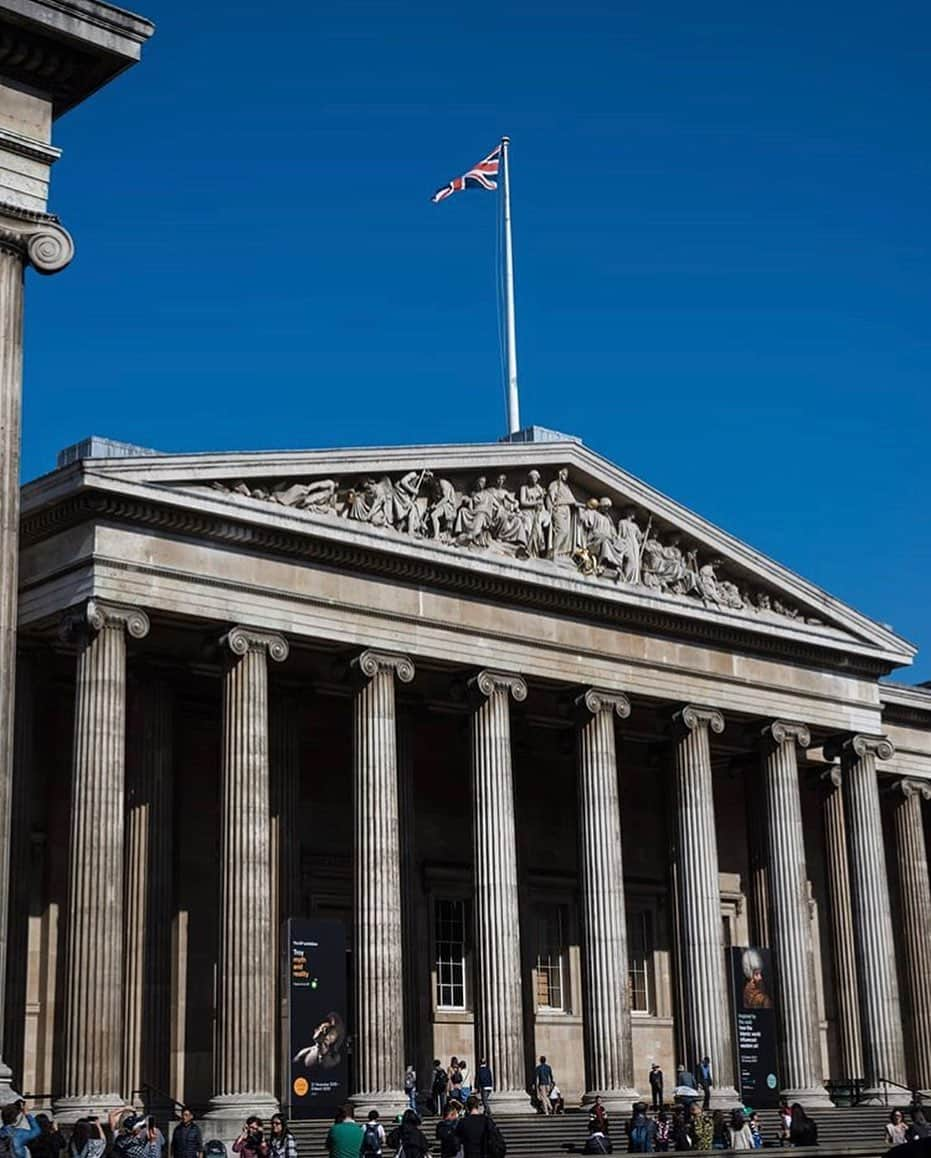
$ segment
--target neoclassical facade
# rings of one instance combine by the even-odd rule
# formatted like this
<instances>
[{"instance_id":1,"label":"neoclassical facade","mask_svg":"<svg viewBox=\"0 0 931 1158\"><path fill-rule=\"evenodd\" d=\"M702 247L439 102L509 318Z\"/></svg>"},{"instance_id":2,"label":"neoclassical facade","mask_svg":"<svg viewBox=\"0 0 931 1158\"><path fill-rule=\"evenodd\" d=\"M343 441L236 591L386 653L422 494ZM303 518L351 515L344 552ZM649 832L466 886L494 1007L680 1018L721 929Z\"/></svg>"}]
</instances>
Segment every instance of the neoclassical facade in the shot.
<instances>
[{"instance_id":1,"label":"neoclassical facade","mask_svg":"<svg viewBox=\"0 0 931 1158\"><path fill-rule=\"evenodd\" d=\"M16 1081L73 1115L126 1100L184 1099L219 1120L287 1100L277 1002L280 922L290 915L344 920L351 987L352 1090L362 1104L399 1105L405 1064L414 1060L424 1082L433 1057L487 1055L496 1074L498 1112L526 1113L533 1057L548 1054L566 1099L625 1103L645 1089L648 1066L712 1057L721 1105L737 1098L726 948L751 945L772 950L781 1090L811 1106L829 1105L825 1082L856 1079L931 1087L931 972L925 967L931 918L927 850L931 765L931 691L881 680L914 657L911 645L571 440L533 430L522 443L280 453L158 455L93 441L23 489L6 1050Z\"/></svg>"}]
</instances>

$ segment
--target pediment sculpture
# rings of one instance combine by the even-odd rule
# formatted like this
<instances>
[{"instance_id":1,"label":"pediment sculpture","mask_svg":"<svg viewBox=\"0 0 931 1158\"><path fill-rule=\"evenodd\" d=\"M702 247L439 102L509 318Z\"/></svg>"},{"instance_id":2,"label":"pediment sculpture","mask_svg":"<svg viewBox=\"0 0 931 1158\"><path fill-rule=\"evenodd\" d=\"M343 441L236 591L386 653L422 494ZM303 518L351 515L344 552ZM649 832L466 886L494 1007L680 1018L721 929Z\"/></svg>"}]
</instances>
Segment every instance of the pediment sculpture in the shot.
<instances>
[{"instance_id":1,"label":"pediment sculpture","mask_svg":"<svg viewBox=\"0 0 931 1158\"><path fill-rule=\"evenodd\" d=\"M765 590L753 588L727 573L725 561L671 529L655 527L652 515L627 506L616 511L610 496L580 495L564 466L545 485L538 469L529 470L517 490L508 487L508 476L479 474L470 481L442 477L426 467L397 476L363 477L346 483L328 477L299 483L291 479L262 486L248 481L212 483L215 489L315 514L361 523L390 532L472 551L484 551L567 566L587 577L698 600L710 607L803 618L801 612Z\"/></svg>"}]
</instances>

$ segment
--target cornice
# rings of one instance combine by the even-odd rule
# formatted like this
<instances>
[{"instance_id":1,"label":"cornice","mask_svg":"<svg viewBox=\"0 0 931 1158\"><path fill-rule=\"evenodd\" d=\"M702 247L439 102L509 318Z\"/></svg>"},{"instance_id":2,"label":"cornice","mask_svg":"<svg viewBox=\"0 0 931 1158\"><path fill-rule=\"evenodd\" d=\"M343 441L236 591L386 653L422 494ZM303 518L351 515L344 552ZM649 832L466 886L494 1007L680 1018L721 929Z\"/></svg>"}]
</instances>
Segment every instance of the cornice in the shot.
<instances>
[{"instance_id":1,"label":"cornice","mask_svg":"<svg viewBox=\"0 0 931 1158\"><path fill-rule=\"evenodd\" d=\"M98 518L121 525L139 525L190 538L210 540L275 557L296 558L346 573L369 575L461 593L503 604L602 623L679 640L709 644L719 650L781 658L799 665L843 672L847 676L877 678L890 668L886 659L845 652L838 655L836 641L809 642L753 631L754 623L729 624L716 617L681 613L678 606L650 607L603 597L597 587L589 592L578 583L573 586L534 585L522 577L505 576L495 569L453 567L430 557L427 552L388 553L380 536L370 535L371 543L313 536L277 526L268 526L206 511L197 511L147 498L132 498L116 493L88 489L61 495L58 500L23 516L21 523L21 545L23 549L68 529ZM192 576L191 581L217 585L217 580Z\"/></svg>"}]
</instances>

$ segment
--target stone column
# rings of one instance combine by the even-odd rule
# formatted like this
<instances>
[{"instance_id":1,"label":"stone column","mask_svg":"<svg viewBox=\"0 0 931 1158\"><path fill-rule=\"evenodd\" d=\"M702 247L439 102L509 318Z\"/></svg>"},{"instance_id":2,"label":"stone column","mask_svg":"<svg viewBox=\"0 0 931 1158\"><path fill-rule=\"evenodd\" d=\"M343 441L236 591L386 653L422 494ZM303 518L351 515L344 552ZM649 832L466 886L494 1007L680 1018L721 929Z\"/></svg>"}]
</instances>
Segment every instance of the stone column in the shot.
<instances>
[{"instance_id":1,"label":"stone column","mask_svg":"<svg viewBox=\"0 0 931 1158\"><path fill-rule=\"evenodd\" d=\"M931 944L931 890L921 802L931 800L931 786L928 782L903 779L896 783L895 830L902 920L894 939L904 947L904 973L906 981L908 1039L910 1046L908 1073L911 1088L923 1090L931 1089L931 973L927 953Z\"/></svg>"},{"instance_id":2,"label":"stone column","mask_svg":"<svg viewBox=\"0 0 931 1158\"><path fill-rule=\"evenodd\" d=\"M138 685L132 712L134 741L128 765L127 788L126 878L124 916L125 943L124 982L125 989L123 1087L125 1094L151 1110L170 1107L170 1020L171 942L173 911L173 704L170 686L156 675Z\"/></svg>"},{"instance_id":3,"label":"stone column","mask_svg":"<svg viewBox=\"0 0 931 1158\"><path fill-rule=\"evenodd\" d=\"M408 1105L403 1091L404 1055L403 929L401 905L397 742L395 677L408 684L414 677L414 665L407 656L367 650L353 662L359 683L354 700L353 792L355 829L354 898L355 1086L352 1102L361 1107L377 1109L383 1114L395 1114Z\"/></svg>"},{"instance_id":4,"label":"stone column","mask_svg":"<svg viewBox=\"0 0 931 1158\"><path fill-rule=\"evenodd\" d=\"M494 1114L522 1113L529 1109L523 1035L522 989L516 837L510 735L509 697L522 702L528 693L525 682L517 675L484 670L469 682L476 704L471 720L473 837L474 855L474 934L476 1023L475 1058L486 1057L495 1077Z\"/></svg>"},{"instance_id":5,"label":"stone column","mask_svg":"<svg viewBox=\"0 0 931 1158\"><path fill-rule=\"evenodd\" d=\"M217 1018L214 1048L214 1091L207 1118L236 1126L248 1112L268 1116L278 1108L273 1092L277 1035L274 1004L276 964L271 953L269 821L268 659L281 662L288 656L289 646L282 636L237 625L223 639L231 654L223 681L221 793L219 948L217 978Z\"/></svg>"},{"instance_id":6,"label":"stone column","mask_svg":"<svg viewBox=\"0 0 931 1158\"><path fill-rule=\"evenodd\" d=\"M56 1115L66 1121L91 1113L102 1114L126 1101L122 1094L124 932L126 918L123 892L126 714L126 635L141 640L150 630L145 612L91 600L80 617L71 617L66 628L79 639L74 730L69 847L69 869L62 1053L62 1096L55 1105Z\"/></svg>"},{"instance_id":7,"label":"stone column","mask_svg":"<svg viewBox=\"0 0 931 1158\"><path fill-rule=\"evenodd\" d=\"M875 760L892 758L895 749L887 737L855 735L824 747L828 758L840 754L849 851L854 938L858 968L864 1073L868 1090L879 1091L882 1079L904 1084L906 1079L901 1016L895 960L896 931L892 922Z\"/></svg>"},{"instance_id":8,"label":"stone column","mask_svg":"<svg viewBox=\"0 0 931 1158\"><path fill-rule=\"evenodd\" d=\"M763 732L761 767L766 815L772 942L775 958L782 1092L787 1101L815 1107L833 1107L823 1083L814 974L814 950L811 937L807 877L796 747L808 747L811 735L805 725L774 721Z\"/></svg>"},{"instance_id":9,"label":"stone column","mask_svg":"<svg viewBox=\"0 0 931 1158\"><path fill-rule=\"evenodd\" d=\"M281 923L289 917L299 915L301 876L301 847L297 824L300 793L301 753L301 724L299 701L293 692L285 690L276 696L270 707L270 790L271 812L270 838L271 894L274 904L272 927L275 941L279 939Z\"/></svg>"},{"instance_id":10,"label":"stone column","mask_svg":"<svg viewBox=\"0 0 931 1158\"><path fill-rule=\"evenodd\" d=\"M24 272L28 263L41 273L54 273L66 266L73 255L73 243L66 231L43 214L31 214L0 206L0 993L6 993L7 931L8 922L16 667L20 482L20 466ZM11 1070L4 1060L3 1021L0 1017L0 1089L6 1101L10 1099Z\"/></svg>"},{"instance_id":11,"label":"stone column","mask_svg":"<svg viewBox=\"0 0 931 1158\"><path fill-rule=\"evenodd\" d=\"M824 788L823 818L824 822L825 852L830 902L828 906L831 928L834 990L839 1058L842 1079L858 1080L863 1077L863 1058L860 1028L859 995L854 937L848 852L840 768L834 765L822 777Z\"/></svg>"},{"instance_id":12,"label":"stone column","mask_svg":"<svg viewBox=\"0 0 931 1158\"><path fill-rule=\"evenodd\" d=\"M728 992L725 968L709 730L719 734L724 731L724 718L718 710L688 705L676 714L674 779L677 828L677 876L679 920L679 971L683 995L685 1063L693 1068L705 1054L710 1057L716 1084L712 1092L712 1106L729 1107L740 1101L734 1083Z\"/></svg>"},{"instance_id":13,"label":"stone column","mask_svg":"<svg viewBox=\"0 0 931 1158\"><path fill-rule=\"evenodd\" d=\"M627 938L617 760L614 717L628 718L631 706L625 695L592 687L575 701L581 717L578 733L577 765L582 942L586 1090L583 1103L599 1097L608 1109L626 1112L638 1097L634 1082L629 992Z\"/></svg>"}]
</instances>

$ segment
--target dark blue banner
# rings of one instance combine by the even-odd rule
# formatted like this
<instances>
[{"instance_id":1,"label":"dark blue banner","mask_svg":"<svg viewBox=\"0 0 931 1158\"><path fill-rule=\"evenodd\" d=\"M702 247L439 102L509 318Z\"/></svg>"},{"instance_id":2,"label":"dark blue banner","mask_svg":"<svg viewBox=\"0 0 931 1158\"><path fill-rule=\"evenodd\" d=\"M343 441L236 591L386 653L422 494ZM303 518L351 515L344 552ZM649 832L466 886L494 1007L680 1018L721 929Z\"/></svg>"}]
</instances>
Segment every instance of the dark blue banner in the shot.
<instances>
[{"instance_id":1,"label":"dark blue banner","mask_svg":"<svg viewBox=\"0 0 931 1158\"><path fill-rule=\"evenodd\" d=\"M286 927L284 977L287 996L287 1031L288 1053L285 1070L290 1076L288 1098L291 1117L297 1119L330 1116L348 1097L348 1059L346 981L346 934L342 921L321 919L289 919Z\"/></svg>"},{"instance_id":2,"label":"dark blue banner","mask_svg":"<svg viewBox=\"0 0 931 1158\"><path fill-rule=\"evenodd\" d=\"M777 1067L777 1034L772 957L768 948L731 948L731 959L737 1059L737 1081L743 1103L754 1108L778 1108L780 1100Z\"/></svg>"}]
</instances>

